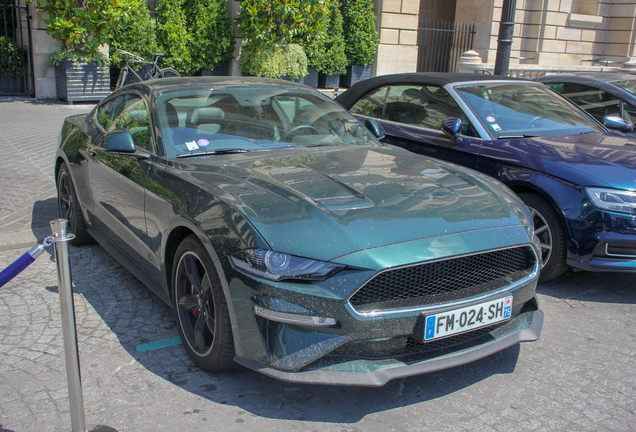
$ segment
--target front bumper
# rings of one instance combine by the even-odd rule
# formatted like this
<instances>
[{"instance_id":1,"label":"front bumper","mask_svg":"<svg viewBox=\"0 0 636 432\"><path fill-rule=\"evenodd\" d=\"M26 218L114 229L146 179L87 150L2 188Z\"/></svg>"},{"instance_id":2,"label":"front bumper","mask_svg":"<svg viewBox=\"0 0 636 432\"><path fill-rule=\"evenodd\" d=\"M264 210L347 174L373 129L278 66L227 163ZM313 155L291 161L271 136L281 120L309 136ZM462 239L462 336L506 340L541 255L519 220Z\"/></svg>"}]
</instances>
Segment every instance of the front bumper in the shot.
<instances>
[{"instance_id":1,"label":"front bumper","mask_svg":"<svg viewBox=\"0 0 636 432\"><path fill-rule=\"evenodd\" d=\"M534 299L525 305L524 310L510 321L490 332L474 340L446 349L442 349L429 353L422 359L413 359L387 358L375 361L355 359L348 361L339 361L328 356L317 363L294 373L275 369L256 361L240 357L234 357L237 363L271 377L284 381L309 384L342 385L379 387L394 379L429 373L466 364L491 355L521 342L538 340L543 324L543 312L539 310L537 301Z\"/></svg>"}]
</instances>

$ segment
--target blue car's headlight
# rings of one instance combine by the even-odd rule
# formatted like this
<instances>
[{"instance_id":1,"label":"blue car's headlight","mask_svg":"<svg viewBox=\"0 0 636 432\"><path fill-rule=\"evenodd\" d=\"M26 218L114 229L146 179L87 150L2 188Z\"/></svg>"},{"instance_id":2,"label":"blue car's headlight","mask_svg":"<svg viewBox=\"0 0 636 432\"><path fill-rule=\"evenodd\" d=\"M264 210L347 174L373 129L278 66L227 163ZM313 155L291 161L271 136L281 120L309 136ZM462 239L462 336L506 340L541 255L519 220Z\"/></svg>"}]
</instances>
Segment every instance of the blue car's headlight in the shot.
<instances>
[{"instance_id":1,"label":"blue car's headlight","mask_svg":"<svg viewBox=\"0 0 636 432\"><path fill-rule=\"evenodd\" d=\"M598 208L611 211L623 213L627 213L632 215L636 214L636 192L632 191L604 188L585 188L587 194L595 206Z\"/></svg>"},{"instance_id":2,"label":"blue car's headlight","mask_svg":"<svg viewBox=\"0 0 636 432\"><path fill-rule=\"evenodd\" d=\"M321 281L326 279L343 269L343 265L303 258L269 250L259 249L250 249L230 256L230 260L234 267L252 275L274 281L278 281L286 279L317 281Z\"/></svg>"}]
</instances>

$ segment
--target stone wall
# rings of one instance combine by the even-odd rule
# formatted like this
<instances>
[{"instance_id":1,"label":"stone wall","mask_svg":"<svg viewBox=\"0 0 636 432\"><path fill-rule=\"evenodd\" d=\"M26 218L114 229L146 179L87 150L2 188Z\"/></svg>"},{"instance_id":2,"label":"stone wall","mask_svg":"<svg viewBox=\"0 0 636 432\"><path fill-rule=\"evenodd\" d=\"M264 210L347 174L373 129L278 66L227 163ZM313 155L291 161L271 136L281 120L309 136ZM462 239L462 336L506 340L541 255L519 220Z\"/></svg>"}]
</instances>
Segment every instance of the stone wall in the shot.
<instances>
[{"instance_id":1,"label":"stone wall","mask_svg":"<svg viewBox=\"0 0 636 432\"><path fill-rule=\"evenodd\" d=\"M376 13L378 17L378 25L380 37L377 56L374 65L374 75L380 75L404 72L413 72L417 70L418 49L417 42L420 0L378 0L375 4Z\"/></svg>"},{"instance_id":2,"label":"stone wall","mask_svg":"<svg viewBox=\"0 0 636 432\"><path fill-rule=\"evenodd\" d=\"M578 66L591 64L591 59L599 59L621 63L628 57L636 55L634 50L636 1L632 0L517 0L515 19L514 38L511 54L511 64L552 64ZM476 21L480 23L474 49L488 62L495 62L497 43L503 0L457 0L456 21Z\"/></svg>"}]
</instances>

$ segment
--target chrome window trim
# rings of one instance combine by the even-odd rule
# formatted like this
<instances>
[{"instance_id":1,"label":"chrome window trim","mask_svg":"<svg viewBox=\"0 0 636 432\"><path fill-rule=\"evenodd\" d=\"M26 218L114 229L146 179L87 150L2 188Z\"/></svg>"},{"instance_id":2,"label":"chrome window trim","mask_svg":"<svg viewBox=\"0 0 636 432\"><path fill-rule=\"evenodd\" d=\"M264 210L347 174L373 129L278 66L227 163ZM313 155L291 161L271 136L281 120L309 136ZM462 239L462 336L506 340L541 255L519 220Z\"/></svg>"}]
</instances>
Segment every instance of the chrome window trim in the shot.
<instances>
[{"instance_id":1,"label":"chrome window trim","mask_svg":"<svg viewBox=\"0 0 636 432\"><path fill-rule=\"evenodd\" d=\"M415 263L403 266L383 270L375 274L365 282L346 299L346 306L354 316L362 318L367 318L390 315L397 315L416 312L418 313L450 307L458 307L490 298L504 293L513 291L518 287L527 283L538 276L540 268L540 261L532 244L525 243L520 245L487 250L477 252L468 254L442 258L440 259ZM379 275L386 272L427 264L482 254L484 253L517 248L523 246L528 247L532 252L535 257L535 262L533 271L527 276L513 283L500 288L494 291L451 302L439 303L423 306L418 306L402 308L375 310L367 312L360 312L350 303L350 299L369 282Z\"/></svg>"}]
</instances>

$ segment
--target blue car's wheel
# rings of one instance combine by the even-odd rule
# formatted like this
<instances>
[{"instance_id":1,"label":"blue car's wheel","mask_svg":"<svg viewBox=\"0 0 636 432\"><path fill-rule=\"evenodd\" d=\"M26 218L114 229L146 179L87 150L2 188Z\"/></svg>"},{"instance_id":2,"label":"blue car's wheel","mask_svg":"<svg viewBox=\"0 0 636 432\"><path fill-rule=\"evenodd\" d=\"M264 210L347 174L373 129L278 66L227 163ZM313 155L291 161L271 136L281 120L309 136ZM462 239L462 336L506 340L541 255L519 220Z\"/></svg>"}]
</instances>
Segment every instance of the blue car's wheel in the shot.
<instances>
[{"instance_id":1,"label":"blue car's wheel","mask_svg":"<svg viewBox=\"0 0 636 432\"><path fill-rule=\"evenodd\" d=\"M518 195L527 206L531 212L534 224L535 234L539 239L541 244L542 262L542 267L539 282L545 282L554 279L560 276L567 270L565 233L561 223L555 210L544 198L537 194L533 193L522 193Z\"/></svg>"},{"instance_id":2,"label":"blue car's wheel","mask_svg":"<svg viewBox=\"0 0 636 432\"><path fill-rule=\"evenodd\" d=\"M67 166L63 163L58 170L57 180L58 209L60 218L68 219L68 223L67 232L75 234L75 238L69 242L74 245L80 245L92 242L92 237L88 233L86 227L86 223L78 201L70 174Z\"/></svg>"},{"instance_id":3,"label":"blue car's wheel","mask_svg":"<svg viewBox=\"0 0 636 432\"><path fill-rule=\"evenodd\" d=\"M217 275L206 252L196 236L192 235L183 240L178 249L175 257L173 269L173 300L178 329L185 348L189 356L199 368L213 372L231 369L235 364L233 360L234 354L234 346L230 320L225 299L221 285Z\"/></svg>"}]
</instances>

